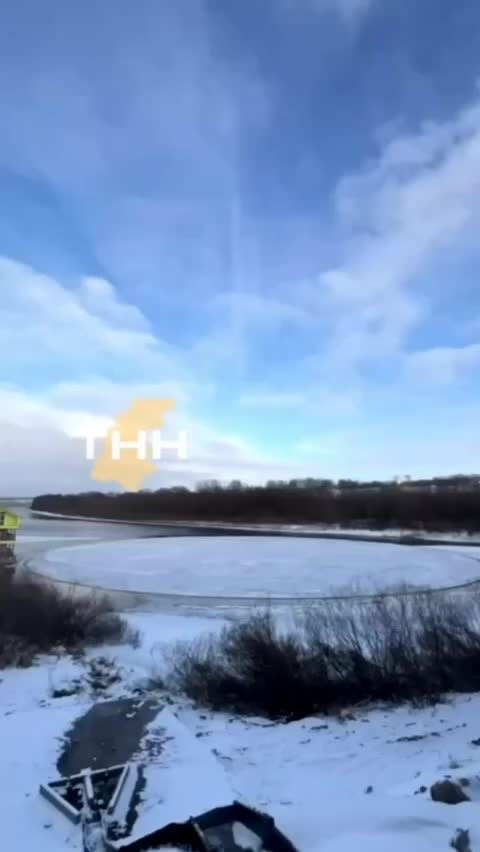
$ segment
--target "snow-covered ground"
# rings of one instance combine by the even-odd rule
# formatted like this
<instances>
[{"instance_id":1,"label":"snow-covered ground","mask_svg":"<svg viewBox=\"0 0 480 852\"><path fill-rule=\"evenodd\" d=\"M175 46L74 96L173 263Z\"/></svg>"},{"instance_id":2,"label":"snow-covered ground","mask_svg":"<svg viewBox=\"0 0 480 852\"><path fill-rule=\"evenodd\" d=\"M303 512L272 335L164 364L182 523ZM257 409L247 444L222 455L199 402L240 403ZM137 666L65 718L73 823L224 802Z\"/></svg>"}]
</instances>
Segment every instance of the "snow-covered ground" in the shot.
<instances>
[{"instance_id":1,"label":"snow-covered ground","mask_svg":"<svg viewBox=\"0 0 480 852\"><path fill-rule=\"evenodd\" d=\"M438 852L449 847L449 842L457 826L471 830L472 852L480 849L480 817L478 802L452 806L433 803L429 796L430 785L446 777L475 779L480 769L480 750L471 742L478 739L480 700L474 699L452 699L450 703L426 710L411 709L356 711L346 720L313 718L286 725L276 725L211 715L204 719L191 709L180 709L179 717L216 752L238 794L271 813L301 850L324 852L405 852Z\"/></svg>"},{"instance_id":2,"label":"snow-covered ground","mask_svg":"<svg viewBox=\"0 0 480 852\"><path fill-rule=\"evenodd\" d=\"M170 736L162 759L148 766L149 802L142 804L142 826L152 826L161 813L162 821L185 816L204 807L225 804L235 797L269 812L301 852L447 852L456 828L469 829L472 852L480 851L480 746L480 696L453 697L433 708L356 708L339 718L318 717L287 724L276 724L260 719L244 719L202 711L182 702L170 705L149 729L150 741L160 726ZM98 697L90 691L87 674L89 658L101 652L117 666L121 679L106 690L103 699L129 693L156 670L158 643L177 637L193 636L210 626L209 622L159 616L135 616L132 624L143 629L146 642L139 648L104 648L88 654L85 660L49 659L28 670L2 671L0 683L0 740L2 744L0 814L3 846L11 852L62 852L81 849L80 833L38 795L38 783L56 778L56 761L65 731ZM473 801L451 806L430 801L429 785L448 776L470 782L465 789ZM54 699L54 690L77 682L76 694Z\"/></svg>"},{"instance_id":3,"label":"snow-covered ground","mask_svg":"<svg viewBox=\"0 0 480 852\"><path fill-rule=\"evenodd\" d=\"M395 587L402 584L424 587L443 588L462 584L480 578L480 552L474 548L463 549L406 546L365 542L316 539L281 538L265 536L245 537L193 537L136 539L57 548L48 552L39 569L50 577L107 588L156 594L235 598L303 598L327 596L351 589L366 592Z\"/></svg>"},{"instance_id":4,"label":"snow-covered ground","mask_svg":"<svg viewBox=\"0 0 480 852\"><path fill-rule=\"evenodd\" d=\"M480 852L480 695L455 697L432 708L354 708L340 718L317 717L287 724L215 714L180 700L166 705L149 729L138 758L147 760L159 730L164 750L160 760L152 759L146 770L148 797L140 808L139 829L150 830L160 820L183 819L192 813L238 799L268 812L301 852L446 852L457 828L469 830L471 852ZM480 577L480 552L477 547L409 547L365 542L267 537L198 537L127 540L64 546L56 535L41 570L55 577L113 588L138 589L155 593L220 597L275 598L316 597L351 588L369 590L405 584L438 587L457 585ZM97 701L132 694L164 675L164 654L177 639L188 640L223 627L222 607L216 608L215 618L139 613L128 614L128 621L142 636L140 647L101 647L88 652L82 659L48 657L30 669L0 671L0 741L2 745L0 813L3 843L10 852L60 852L81 850L81 833L39 796L39 784L57 777L56 763L67 729ZM430 801L430 784L448 777L469 782L465 790L473 801L451 806ZM99 693L94 689L91 673L92 661L101 655L117 676ZM36 538L25 536L25 547Z\"/></svg>"}]
</instances>

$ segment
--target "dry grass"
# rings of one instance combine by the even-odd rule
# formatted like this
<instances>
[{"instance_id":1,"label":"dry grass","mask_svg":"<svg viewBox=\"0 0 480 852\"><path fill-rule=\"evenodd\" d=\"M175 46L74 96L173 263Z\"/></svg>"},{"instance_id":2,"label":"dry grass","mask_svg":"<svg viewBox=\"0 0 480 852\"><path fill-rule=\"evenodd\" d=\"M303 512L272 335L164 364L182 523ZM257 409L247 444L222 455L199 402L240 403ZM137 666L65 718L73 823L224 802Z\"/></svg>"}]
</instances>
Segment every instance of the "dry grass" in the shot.
<instances>
[{"instance_id":1,"label":"dry grass","mask_svg":"<svg viewBox=\"0 0 480 852\"><path fill-rule=\"evenodd\" d=\"M265 715L271 718L298 718L319 712L336 712L342 708L374 700L397 702L432 702L448 691L472 692L480 690L480 600L478 596L450 598L425 594L408 597L386 598L363 604L349 602L326 605L305 611L295 628L287 631L280 628L271 612L256 614L244 622L226 628L219 636L177 646L170 663L170 682L195 701L215 709Z\"/></svg>"}]
</instances>

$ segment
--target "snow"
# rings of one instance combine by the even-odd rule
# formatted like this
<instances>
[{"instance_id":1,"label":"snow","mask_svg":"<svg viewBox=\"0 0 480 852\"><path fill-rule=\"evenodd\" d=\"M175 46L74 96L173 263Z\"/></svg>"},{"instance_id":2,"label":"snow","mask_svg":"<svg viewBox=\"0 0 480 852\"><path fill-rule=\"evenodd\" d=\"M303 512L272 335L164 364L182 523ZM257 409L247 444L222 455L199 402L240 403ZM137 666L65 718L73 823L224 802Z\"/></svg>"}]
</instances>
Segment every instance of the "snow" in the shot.
<instances>
[{"instance_id":1,"label":"snow","mask_svg":"<svg viewBox=\"0 0 480 852\"><path fill-rule=\"evenodd\" d=\"M80 829L72 825L39 795L39 784L58 778L56 763L64 735L78 717L88 710L93 701L128 694L158 670L161 648L172 641L192 638L222 626L222 620L135 614L129 619L132 627L141 633L142 645L136 649L126 646L115 646L89 650L83 659L50 656L28 669L8 669L0 672L0 741L2 745L2 759L0 763L0 821L5 848L12 852L22 852L33 847L38 852L62 852L66 849L82 850ZM175 768L165 789L164 771L151 765L147 770L147 779L155 791L155 806L146 802L138 826L148 831L156 827L160 790L165 800L162 813L167 813L170 806L172 814L183 814L182 805L193 808L189 814L217 804L221 793L221 804L229 803L233 797L223 769L208 749L201 748L196 738L167 711L163 711L147 734L150 742L157 736L175 736L175 743L168 743L167 762ZM122 679L100 696L94 695L88 685L86 675L89 660L101 654L118 666ZM76 694L56 699L52 697L55 690L84 682ZM208 776L209 784L203 783Z\"/></svg>"},{"instance_id":2,"label":"snow","mask_svg":"<svg viewBox=\"0 0 480 852\"><path fill-rule=\"evenodd\" d=\"M253 850L260 849L262 845L261 840L257 835L241 823L236 823L233 824L232 828L234 840L237 845L248 850Z\"/></svg>"},{"instance_id":3,"label":"snow","mask_svg":"<svg viewBox=\"0 0 480 852\"><path fill-rule=\"evenodd\" d=\"M48 536L42 535L18 534L16 540L17 545L43 542L66 541L97 541L99 537L89 536L64 536L56 534L50 535Z\"/></svg>"},{"instance_id":4,"label":"snow","mask_svg":"<svg viewBox=\"0 0 480 852\"><path fill-rule=\"evenodd\" d=\"M220 632L226 623L225 619L217 616L207 617L171 615L164 613L158 615L134 612L128 614L128 621L134 630L139 632L141 640L141 645L139 649L131 649L123 646L118 652L124 666L128 666L136 675L139 680L146 677L160 678L165 674L166 658L166 651L177 643L195 640L202 636Z\"/></svg>"},{"instance_id":5,"label":"snow","mask_svg":"<svg viewBox=\"0 0 480 852\"><path fill-rule=\"evenodd\" d=\"M71 725L78 711L74 706L59 707L52 706L48 710L39 708L2 715L0 720L2 751L2 759L0 763L0 785L2 793L0 800L0 812L3 846L11 852L22 852L34 848L38 852L58 852L67 848L80 849L81 845L78 829L73 826L37 794L40 781L47 781L56 775L55 765L58 748L57 738Z\"/></svg>"},{"instance_id":6,"label":"snow","mask_svg":"<svg viewBox=\"0 0 480 852\"><path fill-rule=\"evenodd\" d=\"M458 553L462 555L469 556L470 558L479 559L480 561L480 548L475 546L449 544L447 545L443 545L436 547L436 549Z\"/></svg>"},{"instance_id":7,"label":"snow","mask_svg":"<svg viewBox=\"0 0 480 852\"><path fill-rule=\"evenodd\" d=\"M185 701L170 702L149 727L138 755L144 761L156 753L155 742L162 741L161 759L148 761L146 793L140 807L136 834L158 827L158 821L184 818L236 798L271 814L301 852L446 852L458 827L469 831L472 852L480 852L480 732L480 695L454 696L432 708L355 707L338 718L321 717L285 724L208 712ZM478 548L447 545L437 548L327 540L262 537L222 538L142 539L49 550L48 571L62 578L130 588L145 583L147 590L170 594L267 597L326 595L346 586L389 586L401 583L438 586L458 584L480 576ZM81 850L81 833L37 794L39 783L57 778L56 763L65 731L96 701L130 694L162 672L163 651L172 643L222 629L221 606L217 606L215 618L138 612L127 615L132 627L142 634L140 647L116 646L92 649L83 658L47 657L29 669L0 671L0 741L2 745L0 815L3 845L11 852L60 852ZM429 785L446 777L470 780L466 791L473 801L451 806L431 802ZM90 659L102 655L117 668L120 677L97 696L87 680ZM56 689L74 687L71 695L53 699ZM237 827L235 835L240 846L248 840L244 829Z\"/></svg>"},{"instance_id":8,"label":"snow","mask_svg":"<svg viewBox=\"0 0 480 852\"><path fill-rule=\"evenodd\" d=\"M30 509L30 514L35 517L40 517L72 521L84 521L110 524L133 525L141 526L154 524L157 522L146 521L115 519L96 517L92 517L81 515L80 516L67 514L57 513L34 509Z\"/></svg>"},{"instance_id":9,"label":"snow","mask_svg":"<svg viewBox=\"0 0 480 852\"><path fill-rule=\"evenodd\" d=\"M457 826L471 830L474 852L480 848L480 817L474 804L467 803L453 807L431 802L428 793L415 792L450 774L453 778L470 777L480 771L480 749L470 744L480 733L479 715L480 699L476 697L456 699L432 709L414 710L410 708L366 710L354 713L354 718L343 721L336 719L310 719L285 725L271 725L258 719L254 722L212 714L203 719L192 709L180 709L180 719L215 750L239 796L274 816L279 826L303 852L399 851L432 852L447 848Z\"/></svg>"},{"instance_id":10,"label":"snow","mask_svg":"<svg viewBox=\"0 0 480 852\"><path fill-rule=\"evenodd\" d=\"M192 616L188 617L165 614L155 616L145 613L128 613L128 623L141 634L143 647L148 648L153 648L159 645L167 644L178 641L188 641L206 633L217 632L224 626L226 620L216 617L204 617Z\"/></svg>"},{"instance_id":11,"label":"snow","mask_svg":"<svg viewBox=\"0 0 480 852\"><path fill-rule=\"evenodd\" d=\"M265 536L245 537L194 537L134 539L51 549L38 569L50 577L113 589L165 595L187 595L199 597L280 599L311 598L332 595L350 589L365 592L407 585L439 588L465 584L480 577L480 552L475 548L412 546L342 540L283 538Z\"/></svg>"},{"instance_id":12,"label":"snow","mask_svg":"<svg viewBox=\"0 0 480 852\"><path fill-rule=\"evenodd\" d=\"M279 525L278 528L282 530L297 533L316 533L328 536L358 536L366 538L383 538L390 539L415 538L424 540L443 541L460 544L465 543L480 546L480 534L463 531L455 531L445 532L395 527L371 529L360 527L352 527L309 525L302 524L300 525Z\"/></svg>"},{"instance_id":13,"label":"snow","mask_svg":"<svg viewBox=\"0 0 480 852\"><path fill-rule=\"evenodd\" d=\"M234 794L224 769L211 750L202 743L189 728L179 722L169 709L164 709L151 724L142 744L139 757L148 758L149 750L158 742L162 744L161 760L145 764L146 791L155 791L155 795L147 796L140 806L133 836L140 837L169 822L183 822L194 816L218 806L228 805L234 800Z\"/></svg>"},{"instance_id":14,"label":"snow","mask_svg":"<svg viewBox=\"0 0 480 852\"><path fill-rule=\"evenodd\" d=\"M301 852L446 852L457 828L469 829L473 852L480 851L480 814L479 810L480 748L471 742L480 740L480 695L450 697L448 701L429 708L357 707L339 717L316 717L281 725L258 718L248 719L206 711L183 702L170 703L150 725L140 746L140 760L156 754L155 742L162 742L161 760L153 759L146 766L147 785L134 834L153 830L162 820L181 819L236 799L270 813ZM49 657L30 669L1 671L0 683L0 739L2 743L0 815L3 842L9 852L81 850L81 832L38 795L38 784L57 777L55 766L63 736L77 717L87 711L95 699L85 681L85 666L92 655L104 654L117 665L123 679L103 698L129 693L141 679L147 679L156 663L152 650L177 639L191 638L220 625L215 619L137 614L128 617L133 627L142 631L144 642L139 648L119 647L93 649L84 660ZM427 791L431 784L446 777L471 779L467 792L475 801L450 806L432 802ZM53 700L51 691L60 684L83 678L83 692ZM239 828L238 842L246 838Z\"/></svg>"},{"instance_id":15,"label":"snow","mask_svg":"<svg viewBox=\"0 0 480 852\"><path fill-rule=\"evenodd\" d=\"M480 696L453 697L433 708L355 708L343 718L310 718L287 724L274 724L262 719L243 719L196 709L186 703L176 703L161 711L144 736L138 757L147 761L158 740L164 745L160 760L153 759L146 767L146 789L133 836L155 829L162 821L183 820L206 809L231 802L235 798L271 814L279 827L302 852L434 852L447 849L457 828L469 829L473 852L480 850L480 815L477 801L450 806L432 802L427 792L417 792L446 776L472 779L471 791L480 772L480 747L471 744L480 737ZM0 738L2 743L0 815L4 845L11 852L34 848L39 852L81 849L81 832L38 795L38 784L56 778L55 764L62 737L76 717L88 709L92 699L86 695L54 700L47 693L49 660L27 671L3 671L0 695ZM59 670L77 665L63 660L56 664ZM238 842L247 839L239 827ZM165 638L159 625L159 640Z\"/></svg>"},{"instance_id":16,"label":"snow","mask_svg":"<svg viewBox=\"0 0 480 852\"><path fill-rule=\"evenodd\" d=\"M57 775L55 766L60 737L71 725L81 710L75 703L65 707L55 707L53 701L49 706L3 716L0 723L2 747L0 816L4 843L9 852L23 852L34 847L38 852L63 852L64 848L81 849L81 832L39 795L39 784L54 779ZM193 734L175 718L169 710L165 709L158 715L145 740L145 749L157 736L164 744L161 761L148 763L145 770L146 790L151 792L150 796L144 794L135 828L134 836L140 836L157 828L164 822L188 819L191 815L232 801L233 795L223 768L208 748L203 747ZM149 759L141 751L138 759ZM24 748L27 737L29 748Z\"/></svg>"}]
</instances>

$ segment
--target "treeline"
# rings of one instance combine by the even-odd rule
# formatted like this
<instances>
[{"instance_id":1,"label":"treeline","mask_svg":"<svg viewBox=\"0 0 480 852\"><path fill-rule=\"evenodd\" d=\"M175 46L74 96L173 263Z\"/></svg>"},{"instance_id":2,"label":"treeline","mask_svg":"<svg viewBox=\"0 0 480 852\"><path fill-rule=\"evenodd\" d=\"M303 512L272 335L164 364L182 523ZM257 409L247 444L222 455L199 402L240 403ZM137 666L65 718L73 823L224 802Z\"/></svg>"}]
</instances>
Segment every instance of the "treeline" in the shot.
<instances>
[{"instance_id":1,"label":"treeline","mask_svg":"<svg viewBox=\"0 0 480 852\"><path fill-rule=\"evenodd\" d=\"M416 530L422 529L435 531L466 530L471 532L480 530L480 480L478 476L458 476L449 478L417 481L363 483L347 481L332 482L328 480L298 480L270 482L263 486L250 486L237 481L224 485L215 481L201 483L193 490L183 487L117 494L94 492L78 494L48 494L35 497L32 503L33 509L68 515L109 519L163 521L178 520L219 521L253 523L312 523L376 529L380 530L395 527Z\"/></svg>"}]
</instances>

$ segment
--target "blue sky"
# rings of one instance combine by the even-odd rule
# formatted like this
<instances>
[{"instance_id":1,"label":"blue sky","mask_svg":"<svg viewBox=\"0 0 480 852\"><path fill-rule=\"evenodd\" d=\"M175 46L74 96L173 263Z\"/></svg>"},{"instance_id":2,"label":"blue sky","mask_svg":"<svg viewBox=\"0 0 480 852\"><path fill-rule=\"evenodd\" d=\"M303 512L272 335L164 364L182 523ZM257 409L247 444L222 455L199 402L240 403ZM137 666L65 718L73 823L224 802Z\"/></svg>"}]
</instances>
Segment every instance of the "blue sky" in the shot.
<instances>
[{"instance_id":1,"label":"blue sky","mask_svg":"<svg viewBox=\"0 0 480 852\"><path fill-rule=\"evenodd\" d=\"M150 485L214 477L258 480L302 475L367 477L477 471L478 370L480 365L479 221L480 217L480 10L474 0L457 3L439 0L266 0L258 4L219 0L182 0L30 4L25 0L6 10L0 37L2 136L0 144L0 290L3 304L0 342L9 362L0 385L0 491L14 493L91 486L76 436L86 424L100 428L135 396L173 393L178 401L172 426L189 428L191 461L164 467Z\"/></svg>"}]
</instances>

